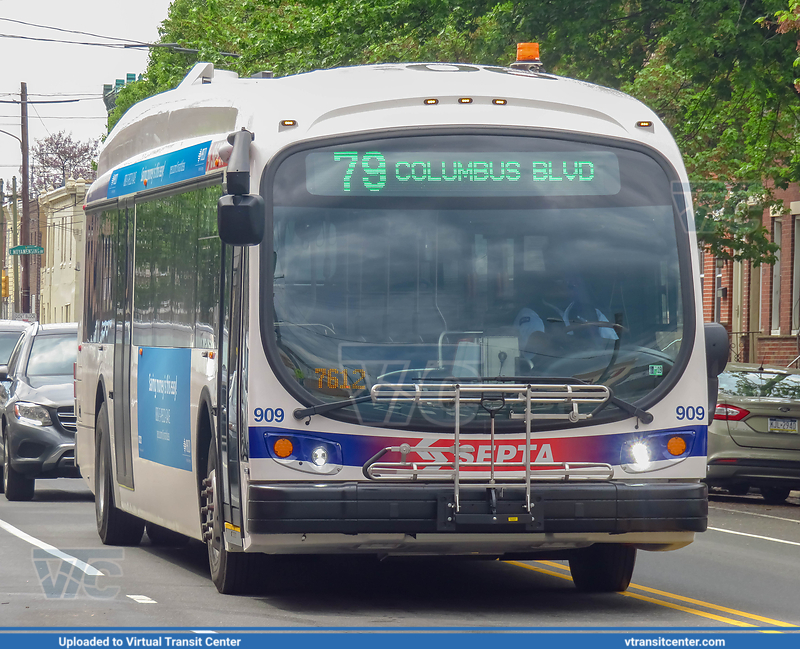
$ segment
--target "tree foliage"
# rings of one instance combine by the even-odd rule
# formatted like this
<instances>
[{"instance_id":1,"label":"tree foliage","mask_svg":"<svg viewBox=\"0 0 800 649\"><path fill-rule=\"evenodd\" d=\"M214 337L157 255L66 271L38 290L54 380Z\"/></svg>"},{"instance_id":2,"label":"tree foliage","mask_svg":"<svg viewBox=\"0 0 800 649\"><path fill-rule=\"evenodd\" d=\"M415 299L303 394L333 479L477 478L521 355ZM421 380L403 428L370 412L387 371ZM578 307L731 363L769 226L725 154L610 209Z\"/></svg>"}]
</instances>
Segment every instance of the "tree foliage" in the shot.
<instances>
[{"instance_id":1,"label":"tree foliage","mask_svg":"<svg viewBox=\"0 0 800 649\"><path fill-rule=\"evenodd\" d=\"M95 178L95 168L94 161L99 145L99 140L91 140L85 141L73 140L71 134L61 131L36 140L31 151L31 157L32 163L30 172L32 193L36 195L65 185L68 178L91 180Z\"/></svg>"},{"instance_id":2,"label":"tree foliage","mask_svg":"<svg viewBox=\"0 0 800 649\"><path fill-rule=\"evenodd\" d=\"M198 59L246 75L269 68L278 76L343 65L399 61L440 61L509 64L517 42L539 41L543 60L549 71L625 90L651 106L671 129L681 149L696 192L695 211L699 236L718 256L771 262L774 249L761 222L759 209L783 209L774 192L800 180L800 153L797 146L800 118L797 83L800 0L539 0L530 3L523 0L314 0L175 0L160 30L161 41L200 51L198 55L162 48L152 50L144 79L123 89L108 123L110 128L130 105L149 95L174 87Z\"/></svg>"}]
</instances>

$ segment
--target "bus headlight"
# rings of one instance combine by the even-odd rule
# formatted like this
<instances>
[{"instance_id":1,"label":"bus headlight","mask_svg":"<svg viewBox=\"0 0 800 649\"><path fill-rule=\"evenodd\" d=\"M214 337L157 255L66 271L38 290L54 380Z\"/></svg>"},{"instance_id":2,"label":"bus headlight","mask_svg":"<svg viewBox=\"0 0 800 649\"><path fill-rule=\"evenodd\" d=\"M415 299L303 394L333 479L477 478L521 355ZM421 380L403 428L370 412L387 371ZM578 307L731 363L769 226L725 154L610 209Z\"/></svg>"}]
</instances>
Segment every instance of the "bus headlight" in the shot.
<instances>
[{"instance_id":1,"label":"bus headlight","mask_svg":"<svg viewBox=\"0 0 800 649\"><path fill-rule=\"evenodd\" d=\"M648 469L651 463L650 458L651 456L649 447L645 442L639 441L631 445L630 452L633 459L633 466L638 470L643 471Z\"/></svg>"},{"instance_id":2,"label":"bus headlight","mask_svg":"<svg viewBox=\"0 0 800 649\"><path fill-rule=\"evenodd\" d=\"M660 432L635 436L628 440L622 445L620 463L623 470L629 473L640 473L658 470L680 462L690 455L696 435L695 431L689 430L687 431L672 431Z\"/></svg>"},{"instance_id":3,"label":"bus headlight","mask_svg":"<svg viewBox=\"0 0 800 649\"><path fill-rule=\"evenodd\" d=\"M322 467L327 463L328 459L328 454L325 448L321 446L315 448L312 452L311 458L313 463L317 466Z\"/></svg>"}]
</instances>

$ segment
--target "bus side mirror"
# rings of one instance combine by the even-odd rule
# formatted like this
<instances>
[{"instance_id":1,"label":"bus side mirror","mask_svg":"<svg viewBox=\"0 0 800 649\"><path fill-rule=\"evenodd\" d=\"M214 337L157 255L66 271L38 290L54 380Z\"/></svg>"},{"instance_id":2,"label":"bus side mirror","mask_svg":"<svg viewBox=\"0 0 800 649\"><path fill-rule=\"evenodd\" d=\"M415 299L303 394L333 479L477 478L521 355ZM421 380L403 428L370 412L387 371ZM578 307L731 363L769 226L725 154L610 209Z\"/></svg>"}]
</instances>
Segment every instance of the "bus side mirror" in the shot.
<instances>
[{"instance_id":1,"label":"bus side mirror","mask_svg":"<svg viewBox=\"0 0 800 649\"><path fill-rule=\"evenodd\" d=\"M218 230L220 238L224 243L232 245L256 245L262 242L265 230L265 215L264 202L261 196L253 194L235 195L228 194L221 197L218 201Z\"/></svg>"},{"instance_id":2,"label":"bus side mirror","mask_svg":"<svg viewBox=\"0 0 800 649\"><path fill-rule=\"evenodd\" d=\"M704 323L704 329L706 345L707 378L715 378L725 369L728 359L730 348L729 336L726 329L720 323Z\"/></svg>"},{"instance_id":3,"label":"bus side mirror","mask_svg":"<svg viewBox=\"0 0 800 649\"><path fill-rule=\"evenodd\" d=\"M717 403L719 386L718 376L724 370L727 363L730 349L729 337L726 329L720 323L704 323L704 329L706 348L707 377L708 395L708 424L713 419Z\"/></svg>"},{"instance_id":4,"label":"bus side mirror","mask_svg":"<svg viewBox=\"0 0 800 649\"><path fill-rule=\"evenodd\" d=\"M243 129L228 136L228 141L233 147L226 172L227 194L218 199L218 231L220 238L224 243L232 245L256 245L262 242L265 229L265 217L264 202L260 195L248 193L250 184L250 147L255 135Z\"/></svg>"}]
</instances>

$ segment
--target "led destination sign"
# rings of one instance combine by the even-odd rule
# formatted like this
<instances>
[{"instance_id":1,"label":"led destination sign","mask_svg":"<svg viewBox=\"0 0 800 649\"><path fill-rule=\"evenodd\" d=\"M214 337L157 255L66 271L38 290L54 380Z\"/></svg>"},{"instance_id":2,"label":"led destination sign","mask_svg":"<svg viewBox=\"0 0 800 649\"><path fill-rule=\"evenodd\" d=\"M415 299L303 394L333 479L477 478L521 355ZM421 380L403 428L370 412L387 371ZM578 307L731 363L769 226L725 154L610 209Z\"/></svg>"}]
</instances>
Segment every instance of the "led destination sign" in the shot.
<instances>
[{"instance_id":1,"label":"led destination sign","mask_svg":"<svg viewBox=\"0 0 800 649\"><path fill-rule=\"evenodd\" d=\"M309 153L306 158L307 189L311 194L325 196L533 196L614 195L620 191L619 163L616 154L602 151L538 152L517 153L513 152L445 152L363 151L344 149Z\"/></svg>"}]
</instances>

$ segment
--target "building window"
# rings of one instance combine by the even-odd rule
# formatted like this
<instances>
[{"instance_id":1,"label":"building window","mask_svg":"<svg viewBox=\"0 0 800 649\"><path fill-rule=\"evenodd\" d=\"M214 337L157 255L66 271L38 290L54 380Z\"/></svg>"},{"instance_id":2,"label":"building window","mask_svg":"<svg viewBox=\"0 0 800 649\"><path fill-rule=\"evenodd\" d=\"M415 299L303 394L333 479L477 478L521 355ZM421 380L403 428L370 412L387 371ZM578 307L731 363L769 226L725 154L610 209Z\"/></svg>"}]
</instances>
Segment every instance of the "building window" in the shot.
<instances>
[{"instance_id":1,"label":"building window","mask_svg":"<svg viewBox=\"0 0 800 649\"><path fill-rule=\"evenodd\" d=\"M793 219L794 229L793 263L792 302L792 333L796 333L800 328L800 218L794 215Z\"/></svg>"},{"instance_id":2,"label":"building window","mask_svg":"<svg viewBox=\"0 0 800 649\"><path fill-rule=\"evenodd\" d=\"M771 321L771 333L774 335L780 335L780 306L781 284L781 255L782 225L781 221L775 220L773 231L773 242L779 247L775 254L776 261L772 269L772 298Z\"/></svg>"},{"instance_id":3,"label":"building window","mask_svg":"<svg viewBox=\"0 0 800 649\"><path fill-rule=\"evenodd\" d=\"M705 296L704 289L704 280L705 272L704 274L705 266L705 253L703 249L699 249L699 263L700 273L701 291L701 295Z\"/></svg>"}]
</instances>

